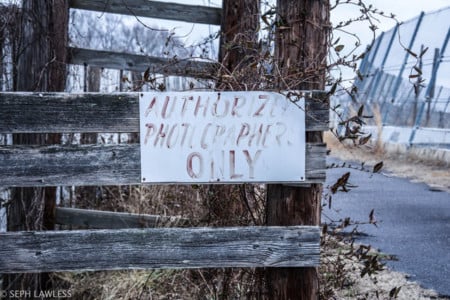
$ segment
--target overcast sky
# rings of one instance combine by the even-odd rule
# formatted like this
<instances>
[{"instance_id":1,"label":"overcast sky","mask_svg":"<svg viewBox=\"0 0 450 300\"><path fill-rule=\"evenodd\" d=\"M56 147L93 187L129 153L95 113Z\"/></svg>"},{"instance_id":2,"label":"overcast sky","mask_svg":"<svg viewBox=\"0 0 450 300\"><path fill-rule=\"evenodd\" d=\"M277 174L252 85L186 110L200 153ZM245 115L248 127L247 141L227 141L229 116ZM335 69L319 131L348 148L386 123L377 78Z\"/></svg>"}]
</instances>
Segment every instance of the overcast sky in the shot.
<instances>
[{"instance_id":1,"label":"overcast sky","mask_svg":"<svg viewBox=\"0 0 450 300\"><path fill-rule=\"evenodd\" d=\"M371 4L379 10L384 12L387 15L394 14L399 22L404 22L417 17L422 11L426 12L430 12L445 8L450 6L450 0L368 0L364 0L367 6ZM336 25L339 21L343 21L349 18L357 16L358 13L355 7L347 5L341 5L340 8L333 10L331 16L332 23ZM371 31L366 29L368 27L359 25L351 27L351 31L356 34L362 39L362 43L365 44L370 43L371 39ZM380 29L376 31L378 36L383 31L387 31L395 26L395 22L387 18L378 18L379 22L374 23ZM450 22L446 24L436 24L436 26L448 25ZM336 0L331 0L332 4Z\"/></svg>"},{"instance_id":2,"label":"overcast sky","mask_svg":"<svg viewBox=\"0 0 450 300\"><path fill-rule=\"evenodd\" d=\"M393 13L397 16L400 21L406 21L420 14L421 11L428 12L434 11L443 8L450 6L450 1L448 0L387 0L365 0L364 2L372 5L387 13ZM383 28L384 30L389 29L388 23L386 28Z\"/></svg>"},{"instance_id":3,"label":"overcast sky","mask_svg":"<svg viewBox=\"0 0 450 300\"><path fill-rule=\"evenodd\" d=\"M421 11L429 12L450 6L450 0L363 0L367 5L371 4L387 15L393 13L399 21L406 21L419 15ZM211 26L196 24L196 25L180 22L162 21L158 19L157 24L163 26L169 29L175 28L175 31L178 36L183 36L187 37L186 41L188 44L197 41L211 33L216 32L219 28L216 26ZM358 11L350 6L346 5L342 5L340 9L333 10L331 17L333 24L358 16ZM371 42L371 33L366 26L359 25L351 28L354 33L361 37L361 41L363 45L367 44ZM200 5L221 6L222 0L170 0L173 2L196 5ZM395 22L384 18L379 18L380 22L376 24L379 28L377 34L390 29L395 26ZM329 0L333 4L336 0Z\"/></svg>"}]
</instances>

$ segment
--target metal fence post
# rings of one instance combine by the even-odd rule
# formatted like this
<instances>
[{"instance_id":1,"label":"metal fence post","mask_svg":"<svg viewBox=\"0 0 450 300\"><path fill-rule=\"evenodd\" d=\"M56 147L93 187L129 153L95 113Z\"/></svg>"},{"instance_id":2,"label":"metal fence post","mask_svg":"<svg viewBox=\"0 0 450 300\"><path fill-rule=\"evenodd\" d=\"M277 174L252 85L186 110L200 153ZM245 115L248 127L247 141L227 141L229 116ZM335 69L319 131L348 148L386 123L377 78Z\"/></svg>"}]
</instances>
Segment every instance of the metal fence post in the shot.
<instances>
[{"instance_id":1,"label":"metal fence post","mask_svg":"<svg viewBox=\"0 0 450 300\"><path fill-rule=\"evenodd\" d=\"M392 91L392 98L395 99L402 80L402 76L408 59L409 54L410 53L406 52L398 75ZM408 46L408 50L412 48L419 29L424 16L424 12L421 12L420 16L419 17L414 31Z\"/></svg>"},{"instance_id":2,"label":"metal fence post","mask_svg":"<svg viewBox=\"0 0 450 300\"><path fill-rule=\"evenodd\" d=\"M427 100L431 100L434 94L434 89L436 78L443 55L445 53L448 42L450 38L450 28L449 28L441 49L435 49L435 54L433 62L433 66L431 78L426 91L425 96ZM425 106L426 101L423 101L419 114L416 119L414 128L413 129L409 140L409 144L412 145L417 130L420 125Z\"/></svg>"},{"instance_id":3,"label":"metal fence post","mask_svg":"<svg viewBox=\"0 0 450 300\"><path fill-rule=\"evenodd\" d=\"M386 92L384 95L384 100L383 104L387 104L386 110L384 115L382 119L382 123L383 125L387 123L387 119L389 114L390 108L393 104L394 103L393 98L389 99L388 100L388 95L396 78L395 76L391 75L390 76L389 83L387 87ZM381 112L383 110L380 110L380 114Z\"/></svg>"},{"instance_id":4,"label":"metal fence post","mask_svg":"<svg viewBox=\"0 0 450 300\"><path fill-rule=\"evenodd\" d=\"M447 100L444 110L443 110L441 114L440 112L438 126L440 128L444 128L444 116L446 113L448 107L450 103L450 96Z\"/></svg>"},{"instance_id":5,"label":"metal fence post","mask_svg":"<svg viewBox=\"0 0 450 300\"><path fill-rule=\"evenodd\" d=\"M355 86L357 87L358 93L359 95L359 91L363 90L366 85L368 84L366 79L365 81L364 78L368 78L368 72L372 69L374 60L378 52L380 46L382 42L384 36L384 32L383 31L378 39L377 38L375 49L371 49L368 56L367 55L367 60L368 61L363 64L365 65L361 64L360 71L363 77L363 80L356 79ZM369 81L372 83L373 79Z\"/></svg>"},{"instance_id":6,"label":"metal fence post","mask_svg":"<svg viewBox=\"0 0 450 300\"><path fill-rule=\"evenodd\" d=\"M384 54L384 55L380 68L381 75L380 73L377 74L375 78L375 82L370 92L369 93L369 98L372 98L376 91L378 87L383 71L385 64L387 59L394 40L398 30L399 26L400 25L397 25L394 30L393 32L387 48Z\"/></svg>"},{"instance_id":7,"label":"metal fence post","mask_svg":"<svg viewBox=\"0 0 450 300\"><path fill-rule=\"evenodd\" d=\"M408 93L407 93L406 97L404 97L399 109L398 110L395 117L396 121L397 122L393 125L397 125L401 126L402 124L402 120L401 116L400 116L403 111L404 114L404 110L400 109L403 108L408 101L413 91L413 88L410 88ZM406 117L406 118L403 125L407 125L408 121L408 117ZM404 92L399 98L399 100L402 99Z\"/></svg>"}]
</instances>

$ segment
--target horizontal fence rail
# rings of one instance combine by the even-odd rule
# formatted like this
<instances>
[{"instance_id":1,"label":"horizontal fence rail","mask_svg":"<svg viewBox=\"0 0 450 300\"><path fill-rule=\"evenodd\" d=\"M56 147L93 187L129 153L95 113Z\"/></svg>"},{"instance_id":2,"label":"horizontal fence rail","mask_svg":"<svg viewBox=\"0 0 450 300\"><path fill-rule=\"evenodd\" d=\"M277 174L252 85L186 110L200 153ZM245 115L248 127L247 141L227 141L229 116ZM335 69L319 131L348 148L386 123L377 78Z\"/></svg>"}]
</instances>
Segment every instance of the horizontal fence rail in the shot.
<instances>
[{"instance_id":1,"label":"horizontal fence rail","mask_svg":"<svg viewBox=\"0 0 450 300\"><path fill-rule=\"evenodd\" d=\"M58 145L46 146L0 146L0 164L2 168L0 175L0 186L10 187L17 186L51 186L60 185L64 186L71 185L79 186L106 185L141 184L140 155L140 144L122 144L120 145L72 145L62 146ZM326 164L325 160L326 148L324 144L306 144L306 183L317 182L323 182L326 170Z\"/></svg>"},{"instance_id":2,"label":"horizontal fence rail","mask_svg":"<svg viewBox=\"0 0 450 300\"><path fill-rule=\"evenodd\" d=\"M188 59L170 59L158 57L107 51L68 47L68 63L70 64L96 66L96 67L143 72L147 70L151 73L178 76L185 76L199 78L215 78L219 65L218 63Z\"/></svg>"},{"instance_id":3,"label":"horizontal fence rail","mask_svg":"<svg viewBox=\"0 0 450 300\"><path fill-rule=\"evenodd\" d=\"M117 212L93 210L61 207L57 207L55 210L55 224L100 229L111 229L134 228L145 228L171 226L184 226L190 223L188 219L176 216L165 216L127 213L123 212Z\"/></svg>"},{"instance_id":4,"label":"horizontal fence rail","mask_svg":"<svg viewBox=\"0 0 450 300\"><path fill-rule=\"evenodd\" d=\"M150 229L94 230L26 232L0 233L2 244L0 248L0 273L21 273L131 269L196 268L245 267L309 267L319 265L320 243L320 228L315 226L293 226L291 227L241 227L219 228L172 228Z\"/></svg>"},{"instance_id":5,"label":"horizontal fence rail","mask_svg":"<svg viewBox=\"0 0 450 300\"><path fill-rule=\"evenodd\" d=\"M58 145L44 146L22 145L0 146L0 164L2 168L0 175L0 186L15 186L94 185L141 184L141 161L139 144L128 145ZM56 93L0 93L0 133L68 133L91 132L104 133L139 132L139 93L104 94L96 93L78 94ZM328 105L325 93L315 92L307 92L305 98L306 122L305 131L320 131L328 127ZM305 183L323 182L326 168L325 157L326 148L324 144L306 143ZM174 182L159 182L169 184Z\"/></svg>"},{"instance_id":6,"label":"horizontal fence rail","mask_svg":"<svg viewBox=\"0 0 450 300\"><path fill-rule=\"evenodd\" d=\"M112 13L128 15L138 17L145 17L196 23L216 25L220 25L222 12L221 8L202 6L185 5L176 3L145 0L129 0L125 1L121 0L110 0L106 1L102 0L71 0L69 4L71 8L88 10L101 12L102 13Z\"/></svg>"},{"instance_id":7,"label":"horizontal fence rail","mask_svg":"<svg viewBox=\"0 0 450 300\"><path fill-rule=\"evenodd\" d=\"M0 133L51 133L55 132L62 133L92 132L101 133L139 132L139 93L116 93L112 94L90 93L79 94L57 93L34 93L17 92L13 93L0 93ZM314 92L306 96L306 131L323 131L328 130L329 106L325 93Z\"/></svg>"}]
</instances>

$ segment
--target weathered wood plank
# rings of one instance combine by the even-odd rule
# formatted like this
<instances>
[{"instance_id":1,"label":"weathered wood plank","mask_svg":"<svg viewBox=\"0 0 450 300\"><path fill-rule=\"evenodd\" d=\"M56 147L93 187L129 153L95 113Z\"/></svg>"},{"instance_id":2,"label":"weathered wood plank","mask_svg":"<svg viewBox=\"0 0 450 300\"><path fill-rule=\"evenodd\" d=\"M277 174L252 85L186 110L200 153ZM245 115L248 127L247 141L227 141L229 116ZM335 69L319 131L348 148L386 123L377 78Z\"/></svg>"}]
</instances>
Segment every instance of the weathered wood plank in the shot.
<instances>
[{"instance_id":1,"label":"weathered wood plank","mask_svg":"<svg viewBox=\"0 0 450 300\"><path fill-rule=\"evenodd\" d=\"M158 57L124 53L68 47L68 64L86 65L114 69L135 71L140 72L145 72L148 68L151 73L179 76L185 76L199 78L215 78L218 67L218 64L212 62L183 59L176 60Z\"/></svg>"},{"instance_id":2,"label":"weathered wood plank","mask_svg":"<svg viewBox=\"0 0 450 300\"><path fill-rule=\"evenodd\" d=\"M139 106L138 93L124 93L110 94L90 93L78 94L56 93L0 93L0 133L40 133L59 132L63 133L78 132L139 132ZM306 97L306 131L322 131L328 129L329 107L322 93L316 92Z\"/></svg>"},{"instance_id":3,"label":"weathered wood plank","mask_svg":"<svg viewBox=\"0 0 450 300\"><path fill-rule=\"evenodd\" d=\"M0 186L10 187L15 186L44 186L73 185L77 186L106 185L140 184L140 148L138 144L120 145L97 145L37 146L0 146ZM324 144L306 144L306 183L324 182L326 167L325 157L326 149Z\"/></svg>"},{"instance_id":4,"label":"weathered wood plank","mask_svg":"<svg viewBox=\"0 0 450 300\"><path fill-rule=\"evenodd\" d=\"M128 0L125 2L122 0L110 0L106 1L102 0L71 0L69 4L71 8L90 10L94 11L121 14L141 17L145 17L181 21L194 23L220 25L221 23L221 8L202 6L187 5L175 3L144 0Z\"/></svg>"},{"instance_id":5,"label":"weathered wood plank","mask_svg":"<svg viewBox=\"0 0 450 300\"><path fill-rule=\"evenodd\" d=\"M77 94L61 93L20 93L0 93L0 133L13 133L80 132L139 132L139 102L137 93L104 94L94 93Z\"/></svg>"},{"instance_id":6,"label":"weathered wood plank","mask_svg":"<svg viewBox=\"0 0 450 300\"><path fill-rule=\"evenodd\" d=\"M322 91L316 91L305 94L305 109L306 115L305 121L306 131L329 131L329 117L330 111L329 100L329 96Z\"/></svg>"},{"instance_id":7,"label":"weathered wood plank","mask_svg":"<svg viewBox=\"0 0 450 300\"><path fill-rule=\"evenodd\" d=\"M240 227L218 228L169 228L147 229L97 230L1 233L0 238L2 245L0 249L0 273L78 271L101 270L136 269L193 268L250 267L296 267L315 266L319 265L320 243L320 228L311 226L294 226L290 227Z\"/></svg>"},{"instance_id":8,"label":"weathered wood plank","mask_svg":"<svg viewBox=\"0 0 450 300\"><path fill-rule=\"evenodd\" d=\"M55 223L57 224L100 229L114 229L137 228L145 228L171 226L180 226L188 224L188 219L179 217L174 217L154 215L138 214L118 212L105 211L71 208L61 207L57 207L55 214Z\"/></svg>"}]
</instances>

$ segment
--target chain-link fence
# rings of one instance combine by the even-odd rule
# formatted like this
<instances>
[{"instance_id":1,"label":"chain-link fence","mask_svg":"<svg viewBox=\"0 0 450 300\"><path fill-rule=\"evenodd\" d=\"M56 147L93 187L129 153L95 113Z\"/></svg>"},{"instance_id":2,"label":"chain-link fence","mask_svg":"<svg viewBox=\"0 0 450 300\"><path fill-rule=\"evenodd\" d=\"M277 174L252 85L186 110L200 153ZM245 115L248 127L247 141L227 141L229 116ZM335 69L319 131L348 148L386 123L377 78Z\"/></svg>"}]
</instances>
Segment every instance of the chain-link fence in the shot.
<instances>
[{"instance_id":1,"label":"chain-link fence","mask_svg":"<svg viewBox=\"0 0 450 300\"><path fill-rule=\"evenodd\" d=\"M376 107L379 113L379 121L386 126L413 127L429 127L450 129L450 47L449 43L450 35L450 7L428 14L423 13L416 18L397 26L389 31L382 34L376 39L371 48L361 63L358 77L355 81L354 93L350 96L340 97L336 99L344 110L344 115L350 116L351 107L358 108L361 104L365 105L366 110L372 110ZM373 118L370 122L375 122Z\"/></svg>"}]
</instances>

